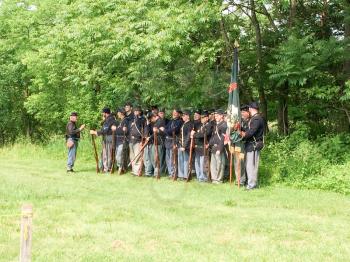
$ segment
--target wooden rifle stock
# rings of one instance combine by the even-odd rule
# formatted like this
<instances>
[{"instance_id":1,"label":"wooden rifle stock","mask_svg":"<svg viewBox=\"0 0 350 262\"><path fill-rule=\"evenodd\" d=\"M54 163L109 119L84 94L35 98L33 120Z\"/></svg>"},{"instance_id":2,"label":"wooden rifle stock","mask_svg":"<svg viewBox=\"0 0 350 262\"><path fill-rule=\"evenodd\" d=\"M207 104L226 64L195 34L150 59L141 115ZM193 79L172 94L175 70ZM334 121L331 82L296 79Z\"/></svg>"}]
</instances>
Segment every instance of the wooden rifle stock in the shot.
<instances>
[{"instance_id":1,"label":"wooden rifle stock","mask_svg":"<svg viewBox=\"0 0 350 262\"><path fill-rule=\"evenodd\" d=\"M113 129L112 134L112 148L111 152L112 156L111 157L112 163L111 167L110 174L113 174L115 170L115 158L116 142L115 132Z\"/></svg>"},{"instance_id":2,"label":"wooden rifle stock","mask_svg":"<svg viewBox=\"0 0 350 262\"><path fill-rule=\"evenodd\" d=\"M91 135L91 139L94 151L94 155L96 163L96 173L99 173L100 172L99 167L99 161L97 151L95 139L94 135Z\"/></svg>"},{"instance_id":3,"label":"wooden rifle stock","mask_svg":"<svg viewBox=\"0 0 350 262\"><path fill-rule=\"evenodd\" d=\"M139 153L128 163L127 167L128 167L134 162L138 160L140 156L143 156L144 149L147 145L149 141L149 137L148 139L147 137L143 144L141 148Z\"/></svg>"},{"instance_id":4,"label":"wooden rifle stock","mask_svg":"<svg viewBox=\"0 0 350 262\"><path fill-rule=\"evenodd\" d=\"M144 138L144 128L142 125L141 134L141 146L140 153L141 155L140 168L139 168L137 176L142 176L142 172L144 163L144 156L143 151L144 153L144 146L143 148L144 143L146 143L145 139Z\"/></svg>"},{"instance_id":5,"label":"wooden rifle stock","mask_svg":"<svg viewBox=\"0 0 350 262\"><path fill-rule=\"evenodd\" d=\"M176 181L177 179L177 153L176 138L174 130L173 132L173 136L172 134L173 139L173 143L172 147L173 153L173 166L174 170L173 177L173 181Z\"/></svg>"},{"instance_id":6,"label":"wooden rifle stock","mask_svg":"<svg viewBox=\"0 0 350 262\"><path fill-rule=\"evenodd\" d=\"M205 128L204 137L204 147L203 151L204 149L203 155L204 153L204 161L205 161L204 165L208 167L207 170L208 181L211 182L210 164L209 147L207 148L208 143L207 139L208 141L207 134L206 130Z\"/></svg>"},{"instance_id":7,"label":"wooden rifle stock","mask_svg":"<svg viewBox=\"0 0 350 262\"><path fill-rule=\"evenodd\" d=\"M124 162L125 164L125 151L124 146L125 148L126 135L124 130L124 134L122 146L121 161L120 168L119 166L118 174L121 175L124 173L125 169Z\"/></svg>"},{"instance_id":8,"label":"wooden rifle stock","mask_svg":"<svg viewBox=\"0 0 350 262\"><path fill-rule=\"evenodd\" d=\"M157 132L154 132L153 137L154 135L154 140L155 154L155 158L156 166L158 171L156 176L158 180L159 178L160 180L160 163L159 159L158 144L158 137Z\"/></svg>"},{"instance_id":9,"label":"wooden rifle stock","mask_svg":"<svg viewBox=\"0 0 350 262\"><path fill-rule=\"evenodd\" d=\"M227 147L229 148L229 181L231 186L232 182L232 177L233 167L232 169L233 163L233 157L232 148L231 146Z\"/></svg>"},{"instance_id":10,"label":"wooden rifle stock","mask_svg":"<svg viewBox=\"0 0 350 262\"><path fill-rule=\"evenodd\" d=\"M186 182L189 182L191 180L192 166L193 149L194 145L194 138L192 135L191 139L190 146L188 167L188 172L186 180Z\"/></svg>"}]
</instances>

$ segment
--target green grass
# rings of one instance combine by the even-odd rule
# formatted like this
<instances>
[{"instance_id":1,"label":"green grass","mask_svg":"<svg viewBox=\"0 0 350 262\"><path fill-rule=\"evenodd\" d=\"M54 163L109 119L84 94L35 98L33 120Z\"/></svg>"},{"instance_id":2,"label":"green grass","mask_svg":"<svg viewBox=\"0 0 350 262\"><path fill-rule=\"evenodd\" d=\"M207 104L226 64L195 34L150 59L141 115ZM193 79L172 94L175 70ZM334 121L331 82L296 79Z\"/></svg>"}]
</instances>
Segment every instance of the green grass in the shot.
<instances>
[{"instance_id":1,"label":"green grass","mask_svg":"<svg viewBox=\"0 0 350 262\"><path fill-rule=\"evenodd\" d=\"M128 175L119 176L95 175L94 164L87 152L91 149L88 144L82 144L80 157L76 166L77 174L71 175L65 174L64 143L43 148L27 144L0 151L0 261L18 261L20 208L23 203L32 203L34 207L33 261L239 261L243 260L274 261L347 261L350 256L350 197L334 193L293 189L285 187L265 187L252 192L237 189L227 184L220 185L174 182L163 179L159 181L149 178L139 178Z\"/></svg>"}]
</instances>

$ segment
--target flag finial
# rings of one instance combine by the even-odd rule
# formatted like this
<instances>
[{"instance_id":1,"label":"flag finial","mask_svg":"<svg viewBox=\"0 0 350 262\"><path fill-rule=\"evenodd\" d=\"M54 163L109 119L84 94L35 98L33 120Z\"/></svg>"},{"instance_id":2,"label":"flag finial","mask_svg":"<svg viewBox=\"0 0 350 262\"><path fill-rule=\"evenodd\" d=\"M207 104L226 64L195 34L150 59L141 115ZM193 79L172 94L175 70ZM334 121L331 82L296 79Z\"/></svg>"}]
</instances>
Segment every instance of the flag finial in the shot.
<instances>
[{"instance_id":1,"label":"flag finial","mask_svg":"<svg viewBox=\"0 0 350 262\"><path fill-rule=\"evenodd\" d=\"M237 40L235 40L234 45L235 48L239 48L239 44Z\"/></svg>"}]
</instances>

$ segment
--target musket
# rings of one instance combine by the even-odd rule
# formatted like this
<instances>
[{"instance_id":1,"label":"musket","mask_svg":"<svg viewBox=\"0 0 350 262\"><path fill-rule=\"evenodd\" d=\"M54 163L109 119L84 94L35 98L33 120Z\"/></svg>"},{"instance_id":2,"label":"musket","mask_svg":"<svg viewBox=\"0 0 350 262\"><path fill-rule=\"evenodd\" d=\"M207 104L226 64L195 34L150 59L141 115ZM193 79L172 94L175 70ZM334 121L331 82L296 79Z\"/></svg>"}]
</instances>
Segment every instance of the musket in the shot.
<instances>
[{"instance_id":1,"label":"musket","mask_svg":"<svg viewBox=\"0 0 350 262\"><path fill-rule=\"evenodd\" d=\"M144 149L147 145L149 141L149 137L148 139L147 137L139 152L128 164L127 167L130 167L131 164L139 159L140 156L144 154L142 154L144 150Z\"/></svg>"},{"instance_id":2,"label":"musket","mask_svg":"<svg viewBox=\"0 0 350 262\"><path fill-rule=\"evenodd\" d=\"M144 163L144 156L143 151L145 151L140 149L141 156L140 167L138 171L138 174L137 174L139 177L142 176L142 172ZM145 148L143 146L143 144L146 142L144 138L144 128L142 125L141 132L141 148Z\"/></svg>"},{"instance_id":3,"label":"musket","mask_svg":"<svg viewBox=\"0 0 350 262\"><path fill-rule=\"evenodd\" d=\"M174 170L173 177L173 181L176 181L177 179L177 154L176 139L175 132L174 130L172 135L173 139L173 143L172 147L173 153L173 166Z\"/></svg>"},{"instance_id":4,"label":"musket","mask_svg":"<svg viewBox=\"0 0 350 262\"><path fill-rule=\"evenodd\" d=\"M111 152L112 156L111 155L112 163L110 173L111 174L113 174L115 170L115 157L116 141L115 132L116 131L112 130L112 148Z\"/></svg>"},{"instance_id":5,"label":"musket","mask_svg":"<svg viewBox=\"0 0 350 262\"><path fill-rule=\"evenodd\" d=\"M191 180L192 166L193 149L194 145L194 138L192 135L191 139L190 146L188 167L188 172L186 180L186 182L189 182ZM192 130L194 130L193 128Z\"/></svg>"},{"instance_id":6,"label":"musket","mask_svg":"<svg viewBox=\"0 0 350 262\"><path fill-rule=\"evenodd\" d=\"M204 161L206 162L203 164L208 166L207 172L208 176L208 181L211 182L210 164L209 151L207 148L208 141L207 140L207 131L205 127L204 134L204 149L203 147Z\"/></svg>"},{"instance_id":7,"label":"musket","mask_svg":"<svg viewBox=\"0 0 350 262\"><path fill-rule=\"evenodd\" d=\"M95 140L95 139L94 135L91 135L91 139L94 151L94 155L96 163L96 173L99 173L100 172L99 165L99 161L97 151Z\"/></svg>"},{"instance_id":8,"label":"musket","mask_svg":"<svg viewBox=\"0 0 350 262\"><path fill-rule=\"evenodd\" d=\"M156 166L158 171L156 176L158 180L159 178L160 180L160 163L159 159L158 144L158 137L157 132L154 132L153 137L154 135L154 140L155 154L155 158Z\"/></svg>"},{"instance_id":9,"label":"musket","mask_svg":"<svg viewBox=\"0 0 350 262\"><path fill-rule=\"evenodd\" d=\"M141 151L141 156L140 167L138 171L138 176L140 177L142 176L142 172L144 163L144 158L143 154L144 150ZM144 143L145 143L145 141L141 142ZM143 144L142 145L143 147Z\"/></svg>"},{"instance_id":10,"label":"musket","mask_svg":"<svg viewBox=\"0 0 350 262\"><path fill-rule=\"evenodd\" d=\"M236 166L237 172L237 180L238 188L240 188L241 172L241 163L240 152L237 152L236 155L237 161L236 159L237 163L237 168Z\"/></svg>"},{"instance_id":11,"label":"musket","mask_svg":"<svg viewBox=\"0 0 350 262\"><path fill-rule=\"evenodd\" d=\"M124 133L122 148L121 162L121 166L118 173L120 174L118 175L122 175L125 170L125 152L126 148L125 150L126 144L126 131L123 131ZM123 121L125 119L124 117Z\"/></svg>"},{"instance_id":12,"label":"musket","mask_svg":"<svg viewBox=\"0 0 350 262\"><path fill-rule=\"evenodd\" d=\"M230 154L229 163L229 180L231 186L232 183L232 171L233 153L231 151L232 149L230 145L229 147L229 156Z\"/></svg>"}]
</instances>

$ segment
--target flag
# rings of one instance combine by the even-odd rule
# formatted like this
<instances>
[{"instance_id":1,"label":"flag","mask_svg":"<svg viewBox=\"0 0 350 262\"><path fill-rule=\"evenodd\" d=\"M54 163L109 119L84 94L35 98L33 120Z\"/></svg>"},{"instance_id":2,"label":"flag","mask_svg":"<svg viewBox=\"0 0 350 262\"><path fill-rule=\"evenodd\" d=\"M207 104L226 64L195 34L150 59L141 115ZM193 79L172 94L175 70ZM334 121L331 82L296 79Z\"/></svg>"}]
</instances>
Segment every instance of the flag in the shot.
<instances>
[{"instance_id":1,"label":"flag","mask_svg":"<svg viewBox=\"0 0 350 262\"><path fill-rule=\"evenodd\" d=\"M227 113L228 131L228 135L230 138L230 146L240 147L242 143L238 143L242 140L239 133L240 129L241 118L240 105L239 95L238 80L239 69L238 48L239 46L237 42L235 42L232 67L231 77L231 81L228 90L228 104ZM238 127L238 130L233 130L232 127L234 126Z\"/></svg>"}]
</instances>

